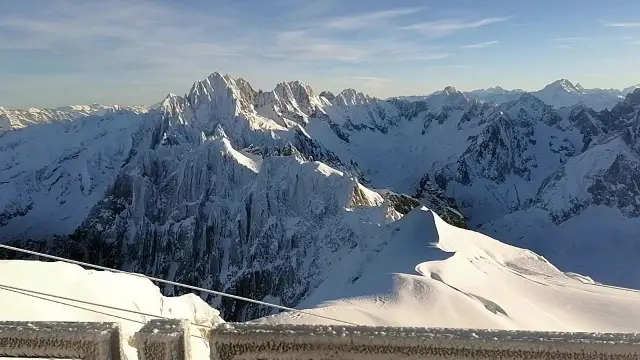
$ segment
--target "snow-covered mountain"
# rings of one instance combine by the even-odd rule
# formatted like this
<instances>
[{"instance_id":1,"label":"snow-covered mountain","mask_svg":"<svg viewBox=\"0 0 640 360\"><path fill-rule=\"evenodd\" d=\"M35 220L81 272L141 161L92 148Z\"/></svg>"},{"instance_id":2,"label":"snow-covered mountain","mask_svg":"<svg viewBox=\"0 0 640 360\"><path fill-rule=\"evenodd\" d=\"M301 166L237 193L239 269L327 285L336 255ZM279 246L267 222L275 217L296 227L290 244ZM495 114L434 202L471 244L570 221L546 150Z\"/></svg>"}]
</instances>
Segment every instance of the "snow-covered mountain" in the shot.
<instances>
[{"instance_id":1,"label":"snow-covered mountain","mask_svg":"<svg viewBox=\"0 0 640 360\"><path fill-rule=\"evenodd\" d=\"M616 104L624 99L627 94L632 93L635 89L640 88L640 85L632 86L622 90L614 89L586 89L579 84L574 84L566 79L560 79L549 84L542 89L530 93L545 103L552 106L557 109L564 107L571 107L581 103L590 108L596 111L601 111L607 109L612 109ZM496 85L496 87L474 90L463 93L472 98L485 102L491 102L499 105L505 103L518 100L525 91L520 89L508 90ZM441 95L442 91L438 91L430 95L422 96L402 96L397 98L401 100L414 101L429 101L430 98Z\"/></svg>"},{"instance_id":2,"label":"snow-covered mountain","mask_svg":"<svg viewBox=\"0 0 640 360\"><path fill-rule=\"evenodd\" d=\"M467 94L479 100L487 102L492 102L497 104L501 104L506 102L515 101L519 99L519 98L525 91L520 89L508 90L498 86L485 89L480 89L469 91Z\"/></svg>"},{"instance_id":3,"label":"snow-covered mountain","mask_svg":"<svg viewBox=\"0 0 640 360\"><path fill-rule=\"evenodd\" d=\"M72 122L38 124L0 135L0 239L71 257L293 306L307 300L330 279L332 271L347 259L362 258L349 281L355 282L366 273L367 264L390 239L402 218L424 204L449 223L490 233L503 241L536 249L544 256L570 244L590 246L601 238L597 231L561 232L570 223L589 222L590 230L608 228L615 217L620 244L635 245L638 232L634 186L638 184L635 168L639 151L637 144L639 89L610 111L597 112L582 105L557 110L527 92L515 100L498 105L481 101L450 87L418 102L398 99L380 100L348 88L336 95L326 92L317 93L300 81L280 83L271 91L256 90L245 80L216 73L195 83L185 96L169 95L157 107L145 113L123 110L85 117ZM638 270L636 262L618 254L621 271L580 265L594 262L594 254L582 248L554 262L566 271L580 270L596 279L629 286L640 286L636 280L625 275ZM203 295L204 299L219 308L227 320L244 320L270 314L266 309ZM165 295L180 295L180 290L165 286ZM570 182L577 183L573 192L563 193ZM543 224L540 230L530 225L529 218ZM592 215L596 210L608 214L600 220ZM594 154L607 150L608 157L595 159Z\"/></svg>"},{"instance_id":4,"label":"snow-covered mountain","mask_svg":"<svg viewBox=\"0 0 640 360\"><path fill-rule=\"evenodd\" d=\"M565 79L560 79L546 86L542 89L533 93L533 95L539 98L544 102L553 106L556 108L573 106L577 104L582 103L598 112L605 109L610 109L623 99L626 93L616 89L585 89L579 84L574 85L569 81Z\"/></svg>"},{"instance_id":5,"label":"snow-covered mountain","mask_svg":"<svg viewBox=\"0 0 640 360\"><path fill-rule=\"evenodd\" d=\"M634 92L635 90L640 88L640 84L637 84L624 89L621 91L624 96L626 96L626 95Z\"/></svg>"},{"instance_id":6,"label":"snow-covered mountain","mask_svg":"<svg viewBox=\"0 0 640 360\"><path fill-rule=\"evenodd\" d=\"M68 121L91 115L96 115L101 116L110 111L131 111L137 113L143 113L149 110L149 106L130 106L108 105L93 104L91 105L74 105L49 109L39 109L35 108L23 109L9 109L0 106L0 132L10 130L23 128L35 124Z\"/></svg>"}]
</instances>

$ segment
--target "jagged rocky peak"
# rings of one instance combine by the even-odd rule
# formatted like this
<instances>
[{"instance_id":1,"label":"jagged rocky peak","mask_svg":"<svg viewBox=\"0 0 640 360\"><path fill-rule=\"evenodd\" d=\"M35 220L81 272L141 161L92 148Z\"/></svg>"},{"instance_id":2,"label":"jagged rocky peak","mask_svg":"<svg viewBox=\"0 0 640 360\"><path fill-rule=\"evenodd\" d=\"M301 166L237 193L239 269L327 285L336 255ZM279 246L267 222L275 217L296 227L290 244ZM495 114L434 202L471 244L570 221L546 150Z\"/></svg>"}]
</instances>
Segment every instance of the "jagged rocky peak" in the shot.
<instances>
[{"instance_id":1,"label":"jagged rocky peak","mask_svg":"<svg viewBox=\"0 0 640 360\"><path fill-rule=\"evenodd\" d=\"M194 109L198 109L202 105L209 105L211 109L220 111L226 115L237 115L243 112L248 112L252 110L253 100L255 93L247 81L243 79L235 80L228 74L223 75L218 72L214 72L205 79L194 83L187 97L191 105Z\"/></svg>"},{"instance_id":2,"label":"jagged rocky peak","mask_svg":"<svg viewBox=\"0 0 640 360\"><path fill-rule=\"evenodd\" d=\"M368 95L350 88L351 89L345 89L338 94L335 98L333 102L335 105L342 106L348 106L366 104L371 102L375 99Z\"/></svg>"},{"instance_id":3,"label":"jagged rocky peak","mask_svg":"<svg viewBox=\"0 0 640 360\"><path fill-rule=\"evenodd\" d=\"M546 105L540 99L529 92L526 92L522 94L517 101L524 102L522 103L527 103L527 102L539 104L540 102L542 105Z\"/></svg>"},{"instance_id":4,"label":"jagged rocky peak","mask_svg":"<svg viewBox=\"0 0 640 360\"><path fill-rule=\"evenodd\" d=\"M636 89L640 89L640 84L638 84L626 88L621 91L623 96L630 93L634 92Z\"/></svg>"},{"instance_id":5,"label":"jagged rocky peak","mask_svg":"<svg viewBox=\"0 0 640 360\"><path fill-rule=\"evenodd\" d=\"M528 123L533 124L537 122L542 122L548 125L555 125L562 121L561 116L554 110L552 106L548 105L537 97L530 93L523 93L518 100L508 102L498 106L497 110L503 112L508 113L512 118L520 123L528 122Z\"/></svg>"},{"instance_id":6,"label":"jagged rocky peak","mask_svg":"<svg viewBox=\"0 0 640 360\"><path fill-rule=\"evenodd\" d=\"M272 91L259 91L254 100L254 105L258 114L275 121L282 126L287 127L292 122L298 124L305 124L309 116L314 112L316 108L323 105L322 101L315 94L310 85L300 81L279 82Z\"/></svg>"},{"instance_id":7,"label":"jagged rocky peak","mask_svg":"<svg viewBox=\"0 0 640 360\"><path fill-rule=\"evenodd\" d=\"M625 102L626 102L633 106L640 106L640 88L636 88L632 93L627 94L625 98Z\"/></svg>"},{"instance_id":8,"label":"jagged rocky peak","mask_svg":"<svg viewBox=\"0 0 640 360\"><path fill-rule=\"evenodd\" d=\"M563 91L576 93L580 93L581 91L567 79L559 79L545 86L542 91L546 90Z\"/></svg>"},{"instance_id":9,"label":"jagged rocky peak","mask_svg":"<svg viewBox=\"0 0 640 360\"><path fill-rule=\"evenodd\" d=\"M257 93L246 79L243 78L239 78L235 80L235 82L237 87L240 91L241 94L245 95L249 99L254 99Z\"/></svg>"},{"instance_id":10,"label":"jagged rocky peak","mask_svg":"<svg viewBox=\"0 0 640 360\"><path fill-rule=\"evenodd\" d=\"M319 95L319 96L324 98L330 102L333 102L334 98L335 100L335 95L330 91L322 91Z\"/></svg>"},{"instance_id":11,"label":"jagged rocky peak","mask_svg":"<svg viewBox=\"0 0 640 360\"><path fill-rule=\"evenodd\" d=\"M494 87L490 87L484 90L494 92L502 92L506 91L505 89L500 86L496 86Z\"/></svg>"},{"instance_id":12,"label":"jagged rocky peak","mask_svg":"<svg viewBox=\"0 0 640 360\"><path fill-rule=\"evenodd\" d=\"M279 99L283 100L293 105L307 114L312 110L315 103L317 103L314 92L311 86L303 82L295 80L297 81L283 82L278 84L273 91Z\"/></svg>"},{"instance_id":13,"label":"jagged rocky peak","mask_svg":"<svg viewBox=\"0 0 640 360\"><path fill-rule=\"evenodd\" d=\"M446 86L443 91L444 94L449 95L455 94L457 93L461 93L453 86Z\"/></svg>"},{"instance_id":14,"label":"jagged rocky peak","mask_svg":"<svg viewBox=\"0 0 640 360\"><path fill-rule=\"evenodd\" d=\"M173 93L169 93L159 104L157 107L163 111L170 116L176 115L184 110L184 98Z\"/></svg>"}]
</instances>

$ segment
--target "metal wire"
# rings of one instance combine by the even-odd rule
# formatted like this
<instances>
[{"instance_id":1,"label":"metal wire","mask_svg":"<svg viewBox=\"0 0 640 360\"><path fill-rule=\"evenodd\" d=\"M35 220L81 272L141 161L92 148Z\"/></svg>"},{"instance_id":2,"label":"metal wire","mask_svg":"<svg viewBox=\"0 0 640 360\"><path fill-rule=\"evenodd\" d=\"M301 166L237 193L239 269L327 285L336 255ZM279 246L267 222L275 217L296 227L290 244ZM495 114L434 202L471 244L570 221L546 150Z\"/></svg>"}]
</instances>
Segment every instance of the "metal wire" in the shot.
<instances>
[{"instance_id":1,"label":"metal wire","mask_svg":"<svg viewBox=\"0 0 640 360\"><path fill-rule=\"evenodd\" d=\"M357 326L358 324L306 311L269 303L240 296L194 286L154 277L149 276L142 274L124 271L84 262L69 259L30 250L23 249L3 244L0 244L0 248L14 251L59 261L100 270L140 277L156 282L171 285L188 289L200 291L219 296L235 299L282 310L294 312L306 315L333 321L349 325Z\"/></svg>"}]
</instances>

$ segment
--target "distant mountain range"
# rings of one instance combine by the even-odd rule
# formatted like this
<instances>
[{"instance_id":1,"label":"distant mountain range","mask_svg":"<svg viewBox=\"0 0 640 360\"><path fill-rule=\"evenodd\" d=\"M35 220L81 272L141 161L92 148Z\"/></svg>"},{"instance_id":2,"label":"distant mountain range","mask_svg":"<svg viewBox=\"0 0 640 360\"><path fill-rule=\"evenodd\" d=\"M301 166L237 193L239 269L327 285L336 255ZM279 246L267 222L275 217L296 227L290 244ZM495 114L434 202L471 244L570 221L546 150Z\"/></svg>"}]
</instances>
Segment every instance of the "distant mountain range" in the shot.
<instances>
[{"instance_id":1,"label":"distant mountain range","mask_svg":"<svg viewBox=\"0 0 640 360\"><path fill-rule=\"evenodd\" d=\"M542 89L531 93L533 95L554 108L569 107L581 103L597 111L607 109L611 109L627 95L640 87L640 85L631 86L622 90L614 89L586 89L579 84L574 85L568 80L562 79L549 84ZM500 104L517 100L525 91L520 89L508 90L498 86L485 89L479 89L463 93L478 100ZM411 101L422 100L440 93L440 90L434 94L422 96L402 96L397 98Z\"/></svg>"},{"instance_id":2,"label":"distant mountain range","mask_svg":"<svg viewBox=\"0 0 640 360\"><path fill-rule=\"evenodd\" d=\"M370 264L380 264L401 233L404 240L427 245L437 233L418 239L426 231L452 231L448 226L424 227L431 214L421 209L424 205L449 224L485 233L499 240L538 252L564 271L584 273L597 281L640 288L638 254L640 219L640 88L620 99L606 110L595 110L582 100L565 107L558 107L565 94L576 94L575 99L589 99L591 91L565 81L554 82L537 93L511 93L514 99L496 104L450 87L420 99L377 99L352 89L318 93L301 81L282 82L270 91L255 90L247 80L217 73L197 82L183 96L171 94L151 109L116 108L105 111L81 110L80 117L73 118L74 109L38 113L44 116L0 133L0 241L91 262L293 306L303 302L330 279L339 278L345 287L359 286ZM202 294L202 298L219 309L225 319L232 321L250 319L270 314L264 308ZM512 264L509 259L499 259L500 264L529 270L545 261ZM507 97L508 91L496 88L483 91ZM166 295L179 294L179 290L169 286L162 288ZM483 252L481 258L489 262L496 254ZM455 251L465 252L465 244L457 241ZM523 261L538 258L528 253ZM468 251L476 261L479 252Z\"/></svg>"},{"instance_id":3,"label":"distant mountain range","mask_svg":"<svg viewBox=\"0 0 640 360\"><path fill-rule=\"evenodd\" d=\"M35 108L23 109L10 109L0 106L0 132L12 129L20 129L35 124L75 120L79 118L91 115L103 115L108 112L119 111L132 111L138 113L142 113L149 110L150 106L130 106L108 105L93 104L91 105L74 105L48 109L39 109Z\"/></svg>"}]
</instances>

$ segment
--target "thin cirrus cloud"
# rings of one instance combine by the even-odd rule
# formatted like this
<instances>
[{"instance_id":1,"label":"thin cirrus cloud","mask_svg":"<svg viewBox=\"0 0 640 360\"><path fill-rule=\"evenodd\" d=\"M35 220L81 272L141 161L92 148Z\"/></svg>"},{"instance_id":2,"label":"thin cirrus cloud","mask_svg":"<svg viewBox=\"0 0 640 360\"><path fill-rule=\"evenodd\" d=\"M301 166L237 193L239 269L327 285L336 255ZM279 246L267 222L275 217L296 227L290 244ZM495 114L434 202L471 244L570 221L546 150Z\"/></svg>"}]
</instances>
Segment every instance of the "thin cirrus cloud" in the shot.
<instances>
[{"instance_id":1,"label":"thin cirrus cloud","mask_svg":"<svg viewBox=\"0 0 640 360\"><path fill-rule=\"evenodd\" d=\"M510 20L513 17L509 16L510 17L495 17L472 21L466 21L458 19L454 19L440 20L415 24L402 27L400 28L404 30L412 30L428 36L432 36L437 37L450 35L457 32L481 27L506 21Z\"/></svg>"},{"instance_id":2,"label":"thin cirrus cloud","mask_svg":"<svg viewBox=\"0 0 640 360\"><path fill-rule=\"evenodd\" d=\"M414 7L410 8L402 8L372 12L356 15L331 19L327 21L325 25L326 27L340 30L350 30L368 28L379 27L381 22L387 21L404 16L413 14L425 9L425 7Z\"/></svg>"},{"instance_id":3,"label":"thin cirrus cloud","mask_svg":"<svg viewBox=\"0 0 640 360\"><path fill-rule=\"evenodd\" d=\"M573 42L585 39L584 37L565 37L561 38L555 38L549 39L549 41L556 42Z\"/></svg>"},{"instance_id":4,"label":"thin cirrus cloud","mask_svg":"<svg viewBox=\"0 0 640 360\"><path fill-rule=\"evenodd\" d=\"M350 41L337 37L320 37L312 30L306 30L284 31L277 34L276 44L267 48L265 56L272 59L283 59L298 61L313 62L332 61L350 63L358 63L369 62L373 63L392 62L423 61L444 59L453 55L452 54L440 51L439 47L432 47L422 44L390 38L373 38L366 40Z\"/></svg>"},{"instance_id":5,"label":"thin cirrus cloud","mask_svg":"<svg viewBox=\"0 0 640 360\"><path fill-rule=\"evenodd\" d=\"M391 79L378 77L368 76L354 76L347 78L350 80L362 82L377 83L387 83L391 82Z\"/></svg>"},{"instance_id":6,"label":"thin cirrus cloud","mask_svg":"<svg viewBox=\"0 0 640 360\"><path fill-rule=\"evenodd\" d=\"M612 23L604 23L604 26L610 27L623 28L640 28L640 22L614 22Z\"/></svg>"},{"instance_id":7,"label":"thin cirrus cloud","mask_svg":"<svg viewBox=\"0 0 640 360\"><path fill-rule=\"evenodd\" d=\"M467 49L477 49L486 48L499 43L499 41L486 41L488 42L483 42L479 43L471 44L460 46L460 48Z\"/></svg>"},{"instance_id":8,"label":"thin cirrus cloud","mask_svg":"<svg viewBox=\"0 0 640 360\"><path fill-rule=\"evenodd\" d=\"M134 2L127 2L117 0L106 2L74 2L61 0L53 3L42 12L24 12L5 17L0 16L0 50L11 51L18 55L22 51L42 51L58 56L70 69L74 69L78 72L85 72L94 69L114 69L143 68L149 70L167 70L175 67L176 63L181 63L188 67L205 66L204 58L214 56L235 56L250 48L229 42L212 42L208 35L212 29L224 27L223 20L209 27L198 25L184 25L183 20L188 17L194 20L191 24L207 24L195 14L177 12L157 2L142 0Z\"/></svg>"}]
</instances>

